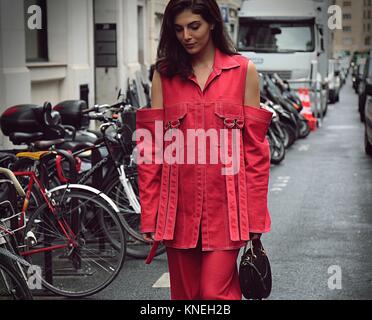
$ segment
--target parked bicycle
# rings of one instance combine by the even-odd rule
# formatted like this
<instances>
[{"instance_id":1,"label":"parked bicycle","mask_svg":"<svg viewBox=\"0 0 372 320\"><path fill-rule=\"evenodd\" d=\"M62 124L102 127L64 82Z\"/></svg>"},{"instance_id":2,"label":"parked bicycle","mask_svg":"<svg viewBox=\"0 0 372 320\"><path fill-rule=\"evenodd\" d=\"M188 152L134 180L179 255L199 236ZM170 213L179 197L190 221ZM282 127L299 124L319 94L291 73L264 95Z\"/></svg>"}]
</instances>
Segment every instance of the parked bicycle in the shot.
<instances>
[{"instance_id":1,"label":"parked bicycle","mask_svg":"<svg viewBox=\"0 0 372 320\"><path fill-rule=\"evenodd\" d=\"M137 181L137 167L135 161L133 152L135 145L132 139L134 129L132 125L125 121L127 116L131 118L135 109L129 105L116 104L111 106L107 105L96 106L81 112L84 114L89 114L89 119L101 122L100 129L102 136L93 146L84 148L80 150L76 150L73 154L76 158L89 151L93 154L98 155L89 170L81 173L78 179L78 183L83 184L91 184L96 187L100 186L101 190L111 198L119 208L120 216L124 227L127 232L127 254L136 258L145 258L148 254L150 247L148 243L144 240L140 231L140 217L141 211ZM165 246L160 246L156 254L158 255L165 252ZM105 152L99 152L103 147ZM49 180L53 179L49 176ZM118 116L121 115L122 119Z\"/></svg>"},{"instance_id":2,"label":"parked bicycle","mask_svg":"<svg viewBox=\"0 0 372 320\"><path fill-rule=\"evenodd\" d=\"M26 276L23 269L24 266L31 266L28 262L18 256L17 245L15 245L15 233L23 229L26 225L20 226L17 225L18 214L15 207L17 196L24 197L25 195L24 191L11 171L4 168L0 168L0 300L32 300L32 294L28 287Z\"/></svg>"},{"instance_id":3,"label":"parked bicycle","mask_svg":"<svg viewBox=\"0 0 372 320\"><path fill-rule=\"evenodd\" d=\"M72 297L84 297L98 292L106 287L115 279L123 265L126 251L125 234L118 215L119 210L111 200L101 192L91 187L77 184L71 184L61 185L48 190L44 186L42 177L38 173L43 171L44 165L49 162L50 158L54 158L58 155L58 151L42 151L40 152L22 152L15 155L19 159L30 161L34 165L27 171L15 171L14 176L28 179L25 200L19 205L22 209L18 223L25 226L24 231L17 237L20 255L26 259L30 264L38 266L42 271L43 286L57 294ZM36 208L29 210L31 194L37 195L33 198L38 202ZM71 166L74 167L73 157L70 157Z\"/></svg>"}]
</instances>

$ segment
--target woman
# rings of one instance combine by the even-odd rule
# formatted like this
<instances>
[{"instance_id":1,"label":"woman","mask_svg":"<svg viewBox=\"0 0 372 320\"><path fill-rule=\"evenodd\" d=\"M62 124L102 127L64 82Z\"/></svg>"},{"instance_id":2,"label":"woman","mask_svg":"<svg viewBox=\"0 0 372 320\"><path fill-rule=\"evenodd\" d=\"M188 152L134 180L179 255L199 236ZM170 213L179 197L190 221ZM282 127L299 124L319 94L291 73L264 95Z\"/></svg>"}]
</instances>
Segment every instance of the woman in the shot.
<instances>
[{"instance_id":1,"label":"woman","mask_svg":"<svg viewBox=\"0 0 372 320\"><path fill-rule=\"evenodd\" d=\"M252 62L236 53L224 29L220 10L215 0L171 0L166 7L158 51L158 58L152 84L152 108L137 111L137 128L147 130L154 135L159 132L159 121L163 122L161 139L145 143L141 141L138 145L142 155L151 149L151 156L163 155L161 164L153 158L151 163L138 163L139 184L142 213L141 218L141 230L147 242L162 241L167 249L172 299L242 299L236 262L240 248L250 239L256 239L270 230L270 218L267 206L267 193L270 163L268 143L265 137L271 118L271 113L260 108L259 83L257 72ZM218 162L212 161L212 150L221 152ZM190 130L194 132L194 136L188 134Z\"/></svg>"}]
</instances>

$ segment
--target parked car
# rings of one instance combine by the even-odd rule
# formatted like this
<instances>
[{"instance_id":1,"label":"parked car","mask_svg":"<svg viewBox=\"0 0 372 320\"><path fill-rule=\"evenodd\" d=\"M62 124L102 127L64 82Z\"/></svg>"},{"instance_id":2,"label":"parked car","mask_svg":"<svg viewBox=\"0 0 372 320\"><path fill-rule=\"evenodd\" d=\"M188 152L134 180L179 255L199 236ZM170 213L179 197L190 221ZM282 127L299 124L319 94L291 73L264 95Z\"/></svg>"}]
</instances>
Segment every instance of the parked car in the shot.
<instances>
[{"instance_id":1,"label":"parked car","mask_svg":"<svg viewBox=\"0 0 372 320\"><path fill-rule=\"evenodd\" d=\"M356 69L360 62L360 59L366 58L369 54L369 51L355 51L352 56L351 58L350 65L352 73L353 76L354 74L354 73Z\"/></svg>"},{"instance_id":2,"label":"parked car","mask_svg":"<svg viewBox=\"0 0 372 320\"><path fill-rule=\"evenodd\" d=\"M370 101L371 102L366 105L369 107L366 107L365 112L366 121L365 122L365 150L366 154L372 156L372 102Z\"/></svg>"},{"instance_id":3,"label":"parked car","mask_svg":"<svg viewBox=\"0 0 372 320\"><path fill-rule=\"evenodd\" d=\"M336 70L336 60L334 59L330 59L329 62L329 72L327 77L328 87L328 98L330 103L334 103L339 101L339 93L341 85L340 75L339 70Z\"/></svg>"},{"instance_id":4,"label":"parked car","mask_svg":"<svg viewBox=\"0 0 372 320\"><path fill-rule=\"evenodd\" d=\"M365 136L364 140L365 150L366 154L372 156L372 63L369 63L368 69L368 73L365 82L366 86L365 87L365 91L367 96L367 100L365 104L364 112L365 124ZM370 55L369 60L372 59Z\"/></svg>"},{"instance_id":5,"label":"parked car","mask_svg":"<svg viewBox=\"0 0 372 320\"><path fill-rule=\"evenodd\" d=\"M370 62L370 58L369 57L364 65L363 72L363 74L359 82L358 89L358 109L360 116L361 123L362 122L364 122L364 110L366 102L367 97L366 92L366 80L368 75L368 71Z\"/></svg>"},{"instance_id":6,"label":"parked car","mask_svg":"<svg viewBox=\"0 0 372 320\"><path fill-rule=\"evenodd\" d=\"M368 58L363 58L365 59L361 59L361 61L359 65L358 66L356 77L354 85L355 93L359 94L358 93L359 84L361 80L363 77L366 63L367 59Z\"/></svg>"}]
</instances>

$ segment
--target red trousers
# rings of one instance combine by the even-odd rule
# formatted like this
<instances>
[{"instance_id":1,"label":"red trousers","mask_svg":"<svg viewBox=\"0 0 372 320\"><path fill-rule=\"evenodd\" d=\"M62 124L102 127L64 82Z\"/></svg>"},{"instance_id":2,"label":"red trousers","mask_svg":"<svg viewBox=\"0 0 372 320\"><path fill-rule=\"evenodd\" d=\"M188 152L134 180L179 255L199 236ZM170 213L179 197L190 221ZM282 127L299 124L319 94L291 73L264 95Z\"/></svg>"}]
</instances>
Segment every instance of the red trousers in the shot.
<instances>
[{"instance_id":1,"label":"red trousers","mask_svg":"<svg viewBox=\"0 0 372 320\"><path fill-rule=\"evenodd\" d=\"M242 298L239 281L237 265L237 258L240 250L201 251L200 240L198 246L192 249L178 249L167 247L168 265L169 266L171 298L173 300L241 300Z\"/></svg>"}]
</instances>

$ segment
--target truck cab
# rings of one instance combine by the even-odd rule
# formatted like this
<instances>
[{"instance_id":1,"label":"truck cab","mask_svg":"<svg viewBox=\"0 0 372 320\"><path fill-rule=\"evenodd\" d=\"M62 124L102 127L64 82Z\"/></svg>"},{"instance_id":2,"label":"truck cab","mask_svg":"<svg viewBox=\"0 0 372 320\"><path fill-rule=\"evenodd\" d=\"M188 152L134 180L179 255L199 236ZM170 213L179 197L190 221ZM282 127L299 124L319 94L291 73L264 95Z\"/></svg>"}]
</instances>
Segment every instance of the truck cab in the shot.
<instances>
[{"instance_id":1,"label":"truck cab","mask_svg":"<svg viewBox=\"0 0 372 320\"><path fill-rule=\"evenodd\" d=\"M318 82L317 90L324 88L328 74L328 48L327 5L327 1L295 0L244 0L239 13L239 27L236 45L239 53L251 59L260 73L277 73L281 78L293 83L292 88L309 85L311 79Z\"/></svg>"},{"instance_id":2,"label":"truck cab","mask_svg":"<svg viewBox=\"0 0 372 320\"><path fill-rule=\"evenodd\" d=\"M324 78L328 73L327 62L328 58L326 45L327 41L325 30L326 8L319 2L307 0L244 0L239 14L239 29L237 43L238 51L252 60L260 72L276 72L285 79L296 79L309 78L311 74L311 61L316 60L318 64L318 69Z\"/></svg>"}]
</instances>

